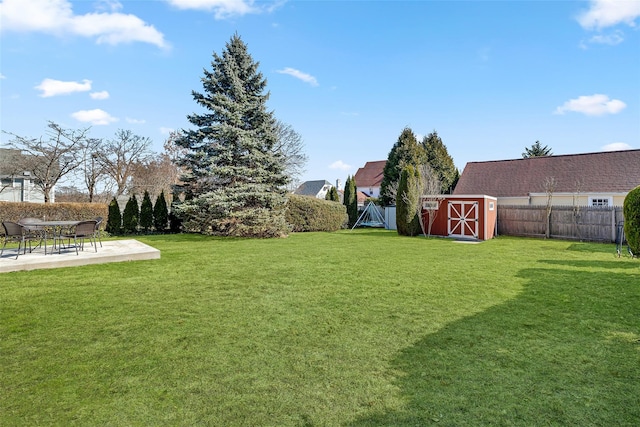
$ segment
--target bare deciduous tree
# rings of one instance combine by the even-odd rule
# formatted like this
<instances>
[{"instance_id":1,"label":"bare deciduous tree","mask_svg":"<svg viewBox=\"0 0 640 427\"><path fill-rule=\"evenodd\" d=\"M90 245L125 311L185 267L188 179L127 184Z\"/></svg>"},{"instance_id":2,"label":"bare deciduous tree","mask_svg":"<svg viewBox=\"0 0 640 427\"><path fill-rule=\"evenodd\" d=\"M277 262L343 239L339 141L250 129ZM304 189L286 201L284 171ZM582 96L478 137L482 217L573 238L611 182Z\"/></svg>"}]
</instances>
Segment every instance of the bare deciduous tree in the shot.
<instances>
[{"instance_id":1,"label":"bare deciduous tree","mask_svg":"<svg viewBox=\"0 0 640 427\"><path fill-rule=\"evenodd\" d=\"M284 164L284 171L290 180L290 185L295 185L303 172L308 159L307 155L303 151L304 147L304 143L301 135L294 130L291 125L278 121L276 123L276 133L277 141L273 148L274 152L282 157Z\"/></svg>"},{"instance_id":2,"label":"bare deciduous tree","mask_svg":"<svg viewBox=\"0 0 640 427\"><path fill-rule=\"evenodd\" d=\"M114 139L104 142L97 158L105 173L114 181L116 189L115 196L118 197L124 193L138 165L145 162L150 158L151 154L150 150L151 142L149 138L133 134L130 130L121 130L117 131Z\"/></svg>"},{"instance_id":3,"label":"bare deciduous tree","mask_svg":"<svg viewBox=\"0 0 640 427\"><path fill-rule=\"evenodd\" d=\"M143 194L146 190L154 200L163 190L165 194L171 195L174 185L178 183L181 174L179 168L170 158L166 153L162 153L149 159L143 163L138 163L132 175L129 191L134 194Z\"/></svg>"},{"instance_id":4,"label":"bare deciduous tree","mask_svg":"<svg viewBox=\"0 0 640 427\"><path fill-rule=\"evenodd\" d=\"M576 236L581 240L580 221L582 215L581 208L579 204L579 199L582 187L582 182L578 178L575 185L577 190L573 194L573 199L572 197L573 205L573 216L575 227L576 232Z\"/></svg>"},{"instance_id":5,"label":"bare deciduous tree","mask_svg":"<svg viewBox=\"0 0 640 427\"><path fill-rule=\"evenodd\" d=\"M110 187L106 181L107 176L103 165L100 160L100 156L102 145L102 139L88 138L81 151L82 157L82 164L80 168L82 173L83 180L88 193L88 199L89 203L94 202L98 189L100 183L106 184L102 187ZM103 188L104 191L109 188Z\"/></svg>"},{"instance_id":6,"label":"bare deciduous tree","mask_svg":"<svg viewBox=\"0 0 640 427\"><path fill-rule=\"evenodd\" d=\"M546 195L546 224L545 237L548 238L550 237L550 221L552 209L552 200L553 194L557 185L557 180L553 177L547 177L543 184L543 188Z\"/></svg>"},{"instance_id":7,"label":"bare deciduous tree","mask_svg":"<svg viewBox=\"0 0 640 427\"><path fill-rule=\"evenodd\" d=\"M408 194L418 194L419 198L418 203L413 204L419 219L422 232L424 236L430 236L432 227L437 215L441 203L444 198L441 194L442 192L442 184L437 174L429 164L423 164L418 167L419 175L417 180L412 183L416 186L415 191L409 191ZM425 225L425 219L423 215L423 209L427 214L427 220ZM405 203L409 204L406 199L407 193L404 193Z\"/></svg>"},{"instance_id":8,"label":"bare deciduous tree","mask_svg":"<svg viewBox=\"0 0 640 427\"><path fill-rule=\"evenodd\" d=\"M30 173L35 185L43 192L45 203L49 203L51 192L57 183L64 177L80 166L82 158L79 154L86 140L89 128L74 130L64 129L52 121L48 122L47 141L41 137L39 139L22 137L5 131L14 138L9 145L14 148L21 151L23 155L16 158L17 165L21 170Z\"/></svg>"}]
</instances>

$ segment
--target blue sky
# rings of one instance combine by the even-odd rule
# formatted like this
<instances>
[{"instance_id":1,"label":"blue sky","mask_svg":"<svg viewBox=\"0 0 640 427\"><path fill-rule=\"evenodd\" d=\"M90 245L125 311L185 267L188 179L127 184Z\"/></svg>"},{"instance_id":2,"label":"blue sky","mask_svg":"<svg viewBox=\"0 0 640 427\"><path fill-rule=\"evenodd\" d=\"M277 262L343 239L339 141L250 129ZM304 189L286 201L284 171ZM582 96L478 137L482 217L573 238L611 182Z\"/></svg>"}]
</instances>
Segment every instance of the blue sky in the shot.
<instances>
[{"instance_id":1,"label":"blue sky","mask_svg":"<svg viewBox=\"0 0 640 427\"><path fill-rule=\"evenodd\" d=\"M269 107L278 119L291 125L303 138L309 161L302 180L344 180L367 161L384 160L406 125L420 136L437 131L461 171L467 162L519 158L523 150L538 140L556 155L640 147L640 1L301 1L161 0L137 1L1 0L0 5L0 129L22 136L37 138L44 135L49 119L72 130L91 126L90 136L109 139L121 128L152 139L158 152L170 130L190 127L186 115L201 111L192 98L191 90L201 91L202 68L209 68L213 52L220 53L234 33L241 35L268 82ZM11 137L2 133L0 143L7 143Z\"/></svg>"}]
</instances>

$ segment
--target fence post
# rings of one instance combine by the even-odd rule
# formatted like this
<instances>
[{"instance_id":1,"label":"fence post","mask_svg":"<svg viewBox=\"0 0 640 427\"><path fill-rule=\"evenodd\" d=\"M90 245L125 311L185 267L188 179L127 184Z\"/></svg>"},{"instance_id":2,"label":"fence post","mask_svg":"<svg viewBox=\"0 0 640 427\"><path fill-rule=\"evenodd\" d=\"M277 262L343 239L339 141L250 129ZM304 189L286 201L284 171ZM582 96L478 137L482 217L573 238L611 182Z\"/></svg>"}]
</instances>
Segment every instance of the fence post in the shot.
<instances>
[{"instance_id":1,"label":"fence post","mask_svg":"<svg viewBox=\"0 0 640 427\"><path fill-rule=\"evenodd\" d=\"M616 241L616 211L615 207L611 207L611 241L614 242Z\"/></svg>"}]
</instances>

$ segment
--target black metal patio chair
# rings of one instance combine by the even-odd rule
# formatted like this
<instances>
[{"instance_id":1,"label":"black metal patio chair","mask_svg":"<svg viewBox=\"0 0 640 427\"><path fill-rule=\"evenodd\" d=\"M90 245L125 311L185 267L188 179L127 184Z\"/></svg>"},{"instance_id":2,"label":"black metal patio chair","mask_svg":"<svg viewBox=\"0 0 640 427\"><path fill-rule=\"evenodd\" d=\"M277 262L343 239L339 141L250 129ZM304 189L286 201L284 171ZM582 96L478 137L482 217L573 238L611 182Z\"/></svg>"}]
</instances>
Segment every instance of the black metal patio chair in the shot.
<instances>
[{"instance_id":1,"label":"black metal patio chair","mask_svg":"<svg viewBox=\"0 0 640 427\"><path fill-rule=\"evenodd\" d=\"M80 250L84 250L84 242L86 238L92 243L96 252L97 252L97 247L95 237L96 221L91 220L89 221L81 221L69 230L64 231L59 234L56 239L58 240L58 251L60 254L62 247L62 242L66 239L68 242L67 247L70 247L71 243L71 239L73 239L75 249L78 256Z\"/></svg>"},{"instance_id":2,"label":"black metal patio chair","mask_svg":"<svg viewBox=\"0 0 640 427\"><path fill-rule=\"evenodd\" d=\"M96 237L100 243L100 247L102 247L101 236L101 232L100 228L103 221L103 218L101 217L96 217L95 221L96 221L94 237L94 242Z\"/></svg>"},{"instance_id":3,"label":"black metal patio chair","mask_svg":"<svg viewBox=\"0 0 640 427\"><path fill-rule=\"evenodd\" d=\"M0 257L1 257L8 242L15 242L19 243L16 255L16 260L20 254L21 250L26 254L26 246L29 242L29 251L32 252L31 241L41 238L38 236L34 238L27 229L19 223L10 221L4 221L2 224L4 231L4 240L2 248L0 251Z\"/></svg>"},{"instance_id":4,"label":"black metal patio chair","mask_svg":"<svg viewBox=\"0 0 640 427\"><path fill-rule=\"evenodd\" d=\"M27 233L32 240L40 239L39 245L41 245L44 241L45 255L47 250L46 245L46 231L44 227L35 224L41 222L42 220L38 218L26 217L18 220L18 224L22 225Z\"/></svg>"}]
</instances>

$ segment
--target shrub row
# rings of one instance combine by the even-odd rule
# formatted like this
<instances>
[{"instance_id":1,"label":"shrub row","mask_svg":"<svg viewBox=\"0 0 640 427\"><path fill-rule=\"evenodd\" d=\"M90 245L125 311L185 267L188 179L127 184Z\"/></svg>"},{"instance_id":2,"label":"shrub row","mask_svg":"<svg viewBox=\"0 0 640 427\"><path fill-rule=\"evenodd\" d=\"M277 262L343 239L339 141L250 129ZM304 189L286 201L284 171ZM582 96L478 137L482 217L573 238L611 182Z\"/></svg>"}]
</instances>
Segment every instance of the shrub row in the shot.
<instances>
[{"instance_id":1,"label":"shrub row","mask_svg":"<svg viewBox=\"0 0 640 427\"><path fill-rule=\"evenodd\" d=\"M347 226L348 220L346 207L338 202L317 199L312 197L290 194L288 200L286 214L286 220L293 232L326 231L335 231Z\"/></svg>"},{"instance_id":2,"label":"shrub row","mask_svg":"<svg viewBox=\"0 0 640 427\"><path fill-rule=\"evenodd\" d=\"M50 220L92 220L98 217L106 218L108 215L108 205L103 203L42 203L20 202L0 202L0 221L17 221L23 218L29 217Z\"/></svg>"},{"instance_id":3,"label":"shrub row","mask_svg":"<svg viewBox=\"0 0 640 427\"><path fill-rule=\"evenodd\" d=\"M114 198L109 205L108 212L107 231L112 234L121 234L119 233L132 234L141 231L147 233L153 229L157 232L161 233L166 232L169 219L168 207L163 192L157 197L155 205L153 205L149 193L145 191L141 205L139 205L137 200L136 195L131 195L126 205L123 213L121 213L117 200Z\"/></svg>"}]
</instances>

